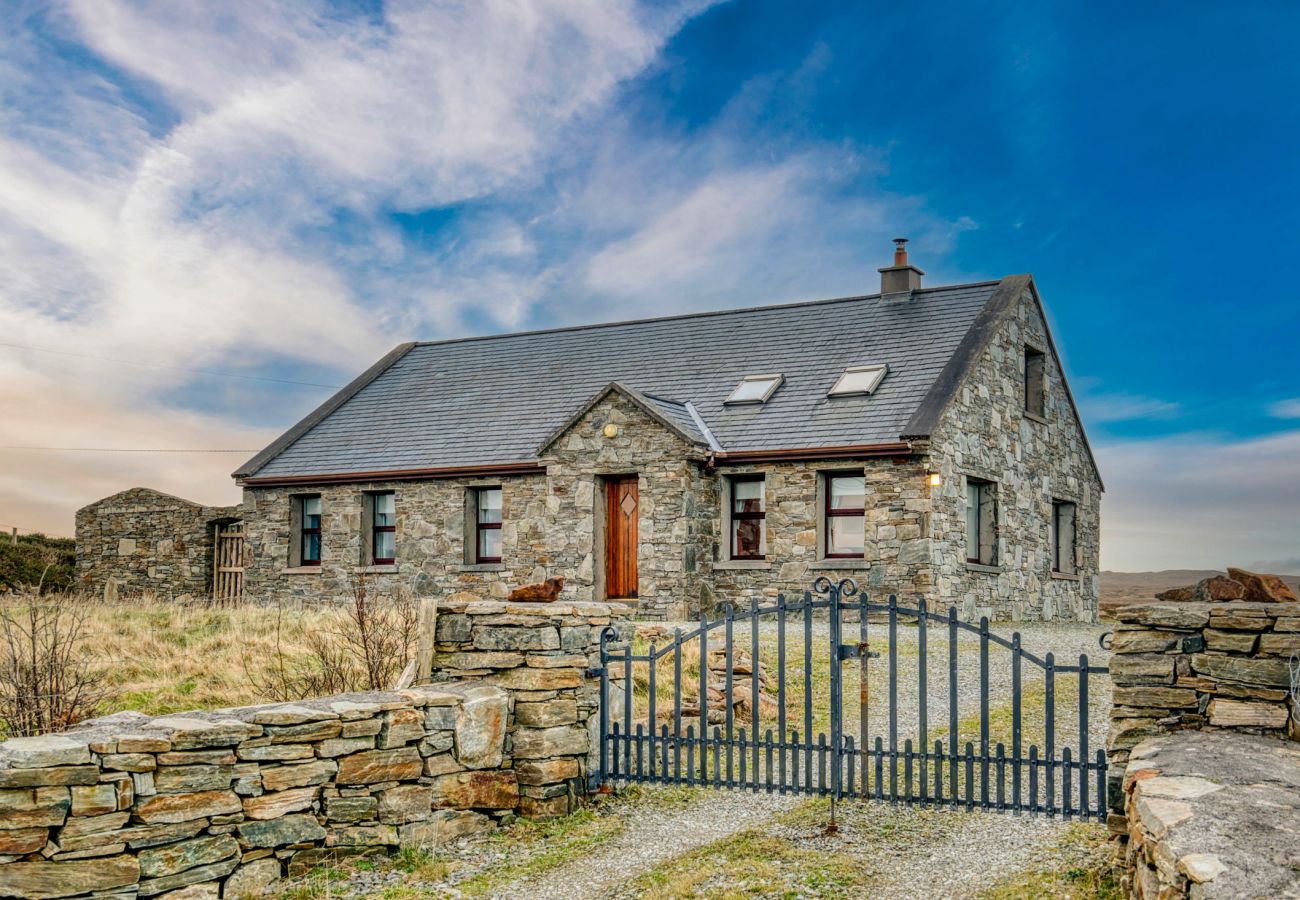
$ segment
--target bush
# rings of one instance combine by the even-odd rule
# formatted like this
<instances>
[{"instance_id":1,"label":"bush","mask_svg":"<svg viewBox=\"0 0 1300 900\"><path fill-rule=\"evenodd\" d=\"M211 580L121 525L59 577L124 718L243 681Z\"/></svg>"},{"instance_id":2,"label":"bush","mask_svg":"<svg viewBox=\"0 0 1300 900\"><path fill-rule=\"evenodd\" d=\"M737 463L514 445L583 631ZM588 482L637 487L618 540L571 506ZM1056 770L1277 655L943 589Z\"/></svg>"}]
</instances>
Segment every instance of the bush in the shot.
<instances>
[{"instance_id":1,"label":"bush","mask_svg":"<svg viewBox=\"0 0 1300 900\"><path fill-rule=\"evenodd\" d=\"M0 536L0 593L32 589L42 593L64 591L72 586L75 576L75 544L72 539L50 537L40 534L21 535L15 545L9 536Z\"/></svg>"},{"instance_id":2,"label":"bush","mask_svg":"<svg viewBox=\"0 0 1300 900\"><path fill-rule=\"evenodd\" d=\"M8 736L29 735L62 730L91 715L105 694L102 682L91 673L92 650L87 641L87 606L75 597L67 595L41 596L25 591L0 605L0 727Z\"/></svg>"},{"instance_id":3,"label":"bush","mask_svg":"<svg viewBox=\"0 0 1300 900\"><path fill-rule=\"evenodd\" d=\"M366 580L359 580L345 618L307 633L305 641L306 651L285 649L283 638L285 609L277 607L271 665L254 665L250 659L244 659L245 672L259 694L278 701L286 701L345 692L390 689L412 656L418 633L418 604L408 591L399 590L390 595L380 595Z\"/></svg>"}]
</instances>

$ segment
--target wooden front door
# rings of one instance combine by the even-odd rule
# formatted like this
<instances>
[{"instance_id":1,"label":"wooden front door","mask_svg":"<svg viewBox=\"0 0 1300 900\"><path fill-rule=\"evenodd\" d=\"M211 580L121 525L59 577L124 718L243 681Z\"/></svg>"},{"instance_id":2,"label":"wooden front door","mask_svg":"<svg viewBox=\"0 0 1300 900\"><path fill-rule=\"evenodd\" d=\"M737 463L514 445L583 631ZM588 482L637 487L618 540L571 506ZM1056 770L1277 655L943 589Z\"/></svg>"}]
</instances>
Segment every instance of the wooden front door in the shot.
<instances>
[{"instance_id":1,"label":"wooden front door","mask_svg":"<svg viewBox=\"0 0 1300 900\"><path fill-rule=\"evenodd\" d=\"M606 597L610 599L638 598L637 559L639 505L638 477L632 476L606 477L605 482L606 503L605 568Z\"/></svg>"}]
</instances>

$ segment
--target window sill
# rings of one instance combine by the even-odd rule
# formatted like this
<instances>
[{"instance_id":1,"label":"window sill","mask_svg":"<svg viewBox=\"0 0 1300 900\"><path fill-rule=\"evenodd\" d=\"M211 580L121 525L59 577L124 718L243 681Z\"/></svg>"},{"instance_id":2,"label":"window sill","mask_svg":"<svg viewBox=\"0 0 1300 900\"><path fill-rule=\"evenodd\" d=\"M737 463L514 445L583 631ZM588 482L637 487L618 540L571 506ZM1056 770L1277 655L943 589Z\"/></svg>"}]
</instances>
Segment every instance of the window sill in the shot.
<instances>
[{"instance_id":1,"label":"window sill","mask_svg":"<svg viewBox=\"0 0 1300 900\"><path fill-rule=\"evenodd\" d=\"M317 576L321 575L322 570L322 566L301 566L297 567L287 567L281 570L281 574L288 575L313 575Z\"/></svg>"},{"instance_id":2,"label":"window sill","mask_svg":"<svg viewBox=\"0 0 1300 900\"><path fill-rule=\"evenodd\" d=\"M1073 574L1057 572L1054 571L1050 573L1052 579L1057 580L1070 581L1077 582L1081 581L1081 576L1077 574Z\"/></svg>"},{"instance_id":3,"label":"window sill","mask_svg":"<svg viewBox=\"0 0 1300 900\"><path fill-rule=\"evenodd\" d=\"M983 573L984 574L997 575L1002 574L1003 570L1002 566L992 566L967 562L965 567L967 571Z\"/></svg>"},{"instance_id":4,"label":"window sill","mask_svg":"<svg viewBox=\"0 0 1300 900\"><path fill-rule=\"evenodd\" d=\"M871 568L873 563L869 560L854 558L824 558L818 560L810 565L809 569L815 571L856 570L866 570Z\"/></svg>"},{"instance_id":5,"label":"window sill","mask_svg":"<svg viewBox=\"0 0 1300 900\"><path fill-rule=\"evenodd\" d=\"M1048 419L1026 410L1023 413L1024 417L1031 420L1045 425L1049 423Z\"/></svg>"},{"instance_id":6,"label":"window sill","mask_svg":"<svg viewBox=\"0 0 1300 900\"><path fill-rule=\"evenodd\" d=\"M768 560L720 560L713 563L713 569L716 571L739 570L770 570L773 564Z\"/></svg>"},{"instance_id":7,"label":"window sill","mask_svg":"<svg viewBox=\"0 0 1300 900\"><path fill-rule=\"evenodd\" d=\"M378 565L359 566L354 571L358 574L394 574L398 572L399 568L397 564L376 564Z\"/></svg>"},{"instance_id":8,"label":"window sill","mask_svg":"<svg viewBox=\"0 0 1300 900\"><path fill-rule=\"evenodd\" d=\"M486 572L500 572L505 570L505 565L501 563L477 563L473 564L463 564L455 567L455 571L459 573Z\"/></svg>"}]
</instances>

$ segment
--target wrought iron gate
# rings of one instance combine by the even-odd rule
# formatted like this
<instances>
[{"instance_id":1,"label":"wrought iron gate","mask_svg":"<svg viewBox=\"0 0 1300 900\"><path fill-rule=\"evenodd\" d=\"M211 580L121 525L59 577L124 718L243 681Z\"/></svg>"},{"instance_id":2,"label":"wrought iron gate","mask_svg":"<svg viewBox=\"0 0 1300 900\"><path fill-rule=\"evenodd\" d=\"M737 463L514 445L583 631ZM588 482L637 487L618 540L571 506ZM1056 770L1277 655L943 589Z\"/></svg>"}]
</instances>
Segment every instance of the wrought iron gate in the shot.
<instances>
[{"instance_id":1,"label":"wrought iron gate","mask_svg":"<svg viewBox=\"0 0 1300 900\"><path fill-rule=\"evenodd\" d=\"M601 635L600 781L666 783L771 792L870 798L913 804L1100 819L1106 816L1106 756L1100 748L1089 758L1089 679L1110 673L1080 656L1077 665L1058 665L1051 652L1040 658L1022 647L1018 632L1008 639L990 632L987 617L975 625L958 620L955 607L943 615L928 611L923 600L916 608L900 607L893 595L884 603L871 603L850 578L836 584L823 577L792 604L782 594L771 606L752 605L686 632L679 628L662 650L652 643L640 652L609 627ZM961 716L962 690L969 691L959 660L959 635L978 635L978 713ZM900 659L899 625L915 627L916 701L899 707ZM992 708L990 691L990 648L1008 652L1010 705ZM1060 675L1077 711L1076 746L1058 745L1056 710ZM875 658L885 667L885 723L879 728L869 717ZM844 704L845 661L857 660L859 703ZM931 660L947 656L947 683L930 684ZM762 684L764 648L775 660L775 690ZM940 722L930 722L930 693L944 694ZM931 633L937 626L947 650L931 656ZM856 619L857 641L844 643L845 619ZM790 653L787 625L801 626L802 636ZM875 653L872 635L884 626L887 646ZM1024 668L1043 675L1027 692ZM822 625L819 610L826 610L826 639L813 637ZM698 676L683 669L698 665ZM814 699L824 691L828 703Z\"/></svg>"}]
</instances>

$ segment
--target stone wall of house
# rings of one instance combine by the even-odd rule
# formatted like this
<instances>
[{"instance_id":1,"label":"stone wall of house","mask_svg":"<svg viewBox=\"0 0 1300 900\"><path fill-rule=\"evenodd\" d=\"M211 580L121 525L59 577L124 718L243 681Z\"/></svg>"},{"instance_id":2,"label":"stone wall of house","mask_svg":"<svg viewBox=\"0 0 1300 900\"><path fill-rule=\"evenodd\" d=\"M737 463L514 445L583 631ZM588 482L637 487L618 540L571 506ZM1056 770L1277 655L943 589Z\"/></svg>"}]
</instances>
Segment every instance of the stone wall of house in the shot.
<instances>
[{"instance_id":1,"label":"stone wall of house","mask_svg":"<svg viewBox=\"0 0 1300 900\"><path fill-rule=\"evenodd\" d=\"M760 561L730 561L730 535L723 532L723 521L716 520L712 579L717 598L746 605L752 596L798 595L822 575L835 581L851 577L873 597L894 594L911 604L928 593L931 585L930 544L928 538L929 502L925 460L910 458L776 463L719 469L719 479L751 472L764 473L767 535L767 559ZM863 560L823 559L823 513L817 481L827 473L863 472L866 480L865 549Z\"/></svg>"},{"instance_id":2,"label":"stone wall of house","mask_svg":"<svg viewBox=\"0 0 1300 900\"><path fill-rule=\"evenodd\" d=\"M951 402L931 438L929 450L942 484L931 489L932 525L933 602L943 607L956 604L963 619L973 620L986 615L992 619L1096 621L1100 589L1099 542L1101 484L1092 466L1081 427L1069 402L1062 373L1048 343L1046 324L1032 295L1026 291L1015 310L982 353L967 382ZM966 560L965 476L994 481L998 486L998 564L990 568L969 566ZM1073 501L1077 506L1076 543L1076 576L1053 575L1049 534L1053 500ZM1046 422L1024 414L1024 349L1027 344L1046 353Z\"/></svg>"},{"instance_id":3,"label":"stone wall of house","mask_svg":"<svg viewBox=\"0 0 1300 900\"><path fill-rule=\"evenodd\" d=\"M245 487L243 507L248 554L244 595L253 600L341 599L351 596L362 578L382 593L402 589L421 596L443 595L471 589L503 599L512 587L542 580L554 571L549 553L547 478L542 474L492 478L386 481L287 488ZM502 564L474 564L466 554L465 519L468 491L480 487L501 487L503 510ZM396 559L394 565L366 566L362 521L368 493L394 491L396 520ZM290 568L292 497L311 493L321 495L322 526L321 565Z\"/></svg>"},{"instance_id":4,"label":"stone wall of house","mask_svg":"<svg viewBox=\"0 0 1300 900\"><path fill-rule=\"evenodd\" d=\"M603 476L637 474L639 479L638 565L639 615L649 618L683 618L711 602L707 573L718 515L717 494L713 479L705 476L702 467L706 454L662 426L621 393L610 393L554 442L542 459L550 485L550 559L555 571L570 578L574 594L580 601L603 596L603 553L600 542L603 513ZM604 434L606 424L618 429L612 438Z\"/></svg>"},{"instance_id":5,"label":"stone wall of house","mask_svg":"<svg viewBox=\"0 0 1300 900\"><path fill-rule=\"evenodd\" d=\"M207 596L212 592L212 548L216 523L239 517L238 507L208 507L146 488L135 488L115 494L80 509L76 514L76 561L78 582L84 589L103 594L111 581L120 593L156 595L161 598L182 600Z\"/></svg>"},{"instance_id":6,"label":"stone wall of house","mask_svg":"<svg viewBox=\"0 0 1300 900\"><path fill-rule=\"evenodd\" d=\"M1258 844L1261 823L1236 830L1219 825L1211 832L1223 859L1182 861L1204 843L1197 837L1216 813L1201 813L1199 825L1173 830L1193 814L1183 803L1233 783L1229 765L1214 765L1212 759L1255 760L1268 770L1268 777L1300 793L1300 758L1294 742L1300 739L1300 710L1292 693L1289 659L1300 650L1300 602L1213 602L1120 607L1110 668L1114 688L1111 730L1108 738L1110 827L1119 840L1129 886L1134 896L1158 897L1257 895L1231 891L1241 874L1218 875L1220 865L1243 870L1269 869L1267 852L1275 843ZM1289 836L1300 830L1300 807L1290 806ZM1213 745L1188 733L1197 731L1218 735ZM1207 801L1206 809L1218 809L1226 794ZM1210 879L1224 890L1207 893ZM1210 785L1192 784L1191 773ZM1268 791L1270 804L1279 798ZM1284 802L1270 809L1287 809Z\"/></svg>"},{"instance_id":7,"label":"stone wall of house","mask_svg":"<svg viewBox=\"0 0 1300 900\"><path fill-rule=\"evenodd\" d=\"M425 846L496 827L518 816L554 816L572 811L586 793L599 683L586 684L585 670L598 656L599 634L617 611L606 604L511 604L460 596L445 603L436 624L438 676L463 678L396 691L349 694L290 703L153 717L127 712L84 723L65 734L13 739L0 744L0 896L28 898L81 897L153 897L185 888L185 898L251 898L286 876L300 875L331 858L379 853L401 846Z\"/></svg>"}]
</instances>

